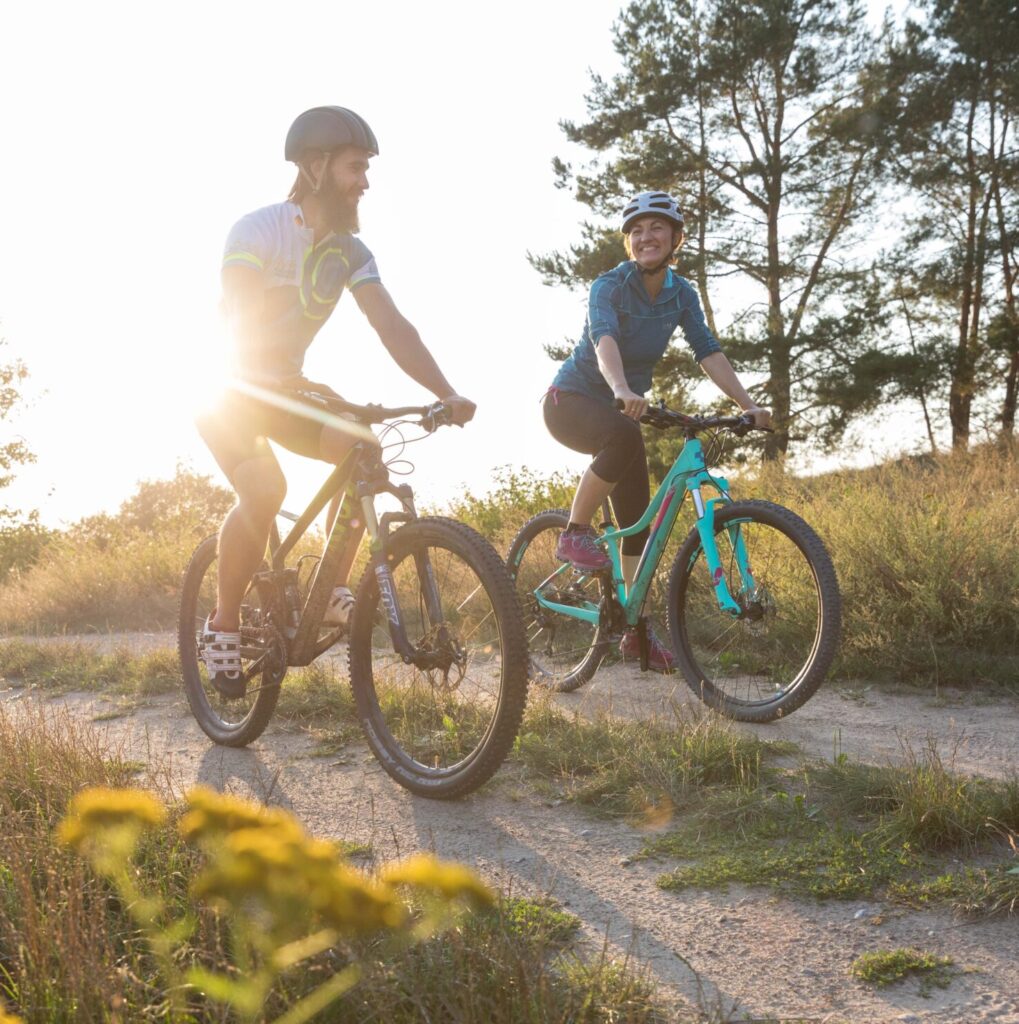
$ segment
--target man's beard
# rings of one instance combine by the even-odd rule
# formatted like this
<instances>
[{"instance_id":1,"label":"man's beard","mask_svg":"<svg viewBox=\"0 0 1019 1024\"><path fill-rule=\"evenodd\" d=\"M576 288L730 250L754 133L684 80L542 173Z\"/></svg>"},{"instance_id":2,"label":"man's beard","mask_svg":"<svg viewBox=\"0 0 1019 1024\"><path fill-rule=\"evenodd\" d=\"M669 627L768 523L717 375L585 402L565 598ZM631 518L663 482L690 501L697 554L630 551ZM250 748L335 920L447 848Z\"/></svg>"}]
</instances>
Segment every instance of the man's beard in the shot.
<instances>
[{"instance_id":1,"label":"man's beard","mask_svg":"<svg viewBox=\"0 0 1019 1024\"><path fill-rule=\"evenodd\" d=\"M327 176L320 188L318 196L327 220L332 230L338 233L355 233L359 232L358 209L358 198L341 192L331 177Z\"/></svg>"}]
</instances>

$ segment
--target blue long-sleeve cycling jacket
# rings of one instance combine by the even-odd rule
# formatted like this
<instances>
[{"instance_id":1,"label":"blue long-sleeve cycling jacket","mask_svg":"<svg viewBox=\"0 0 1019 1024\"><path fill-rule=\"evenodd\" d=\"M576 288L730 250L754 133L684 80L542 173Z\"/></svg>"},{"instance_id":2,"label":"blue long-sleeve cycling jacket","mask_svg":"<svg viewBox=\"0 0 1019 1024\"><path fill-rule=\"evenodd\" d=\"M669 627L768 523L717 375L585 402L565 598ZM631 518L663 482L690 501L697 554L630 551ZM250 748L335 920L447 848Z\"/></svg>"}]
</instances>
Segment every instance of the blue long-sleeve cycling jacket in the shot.
<instances>
[{"instance_id":1,"label":"blue long-sleeve cycling jacket","mask_svg":"<svg viewBox=\"0 0 1019 1024\"><path fill-rule=\"evenodd\" d=\"M627 261L596 278L590 289L587 317L581 340L560 368L552 385L564 391L577 392L611 404L615 398L599 369L594 344L607 334L617 341L628 386L635 393L644 395L650 387L654 368L665 351L676 328L680 327L698 362L721 348L706 323L697 292L687 280L668 270L660 294L653 300L649 298L636 262Z\"/></svg>"}]
</instances>

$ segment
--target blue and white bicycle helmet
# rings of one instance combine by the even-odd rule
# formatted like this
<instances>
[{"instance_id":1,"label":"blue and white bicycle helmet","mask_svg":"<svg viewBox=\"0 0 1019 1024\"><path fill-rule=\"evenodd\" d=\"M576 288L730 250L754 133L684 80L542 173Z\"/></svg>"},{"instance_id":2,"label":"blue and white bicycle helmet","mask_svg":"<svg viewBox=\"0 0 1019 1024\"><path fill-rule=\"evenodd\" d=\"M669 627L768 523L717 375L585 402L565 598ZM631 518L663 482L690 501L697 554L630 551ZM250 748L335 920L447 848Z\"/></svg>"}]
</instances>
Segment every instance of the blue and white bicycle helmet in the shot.
<instances>
[{"instance_id":1,"label":"blue and white bicycle helmet","mask_svg":"<svg viewBox=\"0 0 1019 1024\"><path fill-rule=\"evenodd\" d=\"M646 191L638 194L629 199L623 208L621 229L622 233L626 234L634 221L640 217L650 215L660 216L672 221L681 228L684 226L684 217L675 199L665 192L657 191Z\"/></svg>"}]
</instances>

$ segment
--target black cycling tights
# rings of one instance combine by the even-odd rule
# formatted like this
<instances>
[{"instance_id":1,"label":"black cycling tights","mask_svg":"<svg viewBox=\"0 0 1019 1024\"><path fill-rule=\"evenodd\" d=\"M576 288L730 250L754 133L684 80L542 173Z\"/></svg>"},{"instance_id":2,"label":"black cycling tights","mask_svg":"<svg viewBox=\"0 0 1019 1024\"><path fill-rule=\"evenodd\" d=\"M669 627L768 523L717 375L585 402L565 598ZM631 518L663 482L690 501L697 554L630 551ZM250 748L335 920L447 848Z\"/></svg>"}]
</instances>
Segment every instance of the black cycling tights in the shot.
<instances>
[{"instance_id":1,"label":"black cycling tights","mask_svg":"<svg viewBox=\"0 0 1019 1024\"><path fill-rule=\"evenodd\" d=\"M639 424L605 403L578 393L551 389L544 399L543 409L546 426L555 439L572 450L595 456L591 467L598 477L616 485L611 494L612 508L618 524L624 528L637 522L647 509L650 493L646 452ZM628 555L640 555L650 532L646 529L635 535L623 538L622 551Z\"/></svg>"}]
</instances>

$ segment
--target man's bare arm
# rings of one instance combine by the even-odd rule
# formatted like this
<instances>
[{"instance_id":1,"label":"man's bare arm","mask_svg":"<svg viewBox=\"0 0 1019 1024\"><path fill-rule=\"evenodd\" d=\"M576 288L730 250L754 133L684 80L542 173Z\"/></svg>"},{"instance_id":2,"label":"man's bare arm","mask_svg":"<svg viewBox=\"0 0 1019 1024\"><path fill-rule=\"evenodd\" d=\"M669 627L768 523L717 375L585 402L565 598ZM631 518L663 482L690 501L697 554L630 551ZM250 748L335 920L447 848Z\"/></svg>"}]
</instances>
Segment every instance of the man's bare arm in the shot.
<instances>
[{"instance_id":1,"label":"man's bare arm","mask_svg":"<svg viewBox=\"0 0 1019 1024\"><path fill-rule=\"evenodd\" d=\"M472 418L476 407L474 403L458 395L443 374L434 358L422 341L416 328L400 313L388 292L381 284L367 283L353 291L356 301L392 358L406 374L442 400L450 400L454 408L454 421L461 425Z\"/></svg>"}]
</instances>

